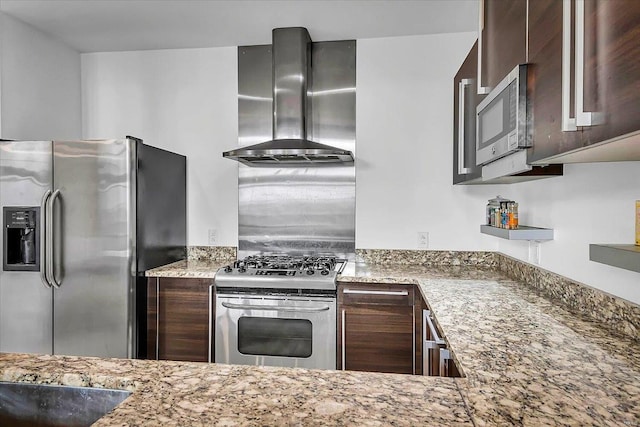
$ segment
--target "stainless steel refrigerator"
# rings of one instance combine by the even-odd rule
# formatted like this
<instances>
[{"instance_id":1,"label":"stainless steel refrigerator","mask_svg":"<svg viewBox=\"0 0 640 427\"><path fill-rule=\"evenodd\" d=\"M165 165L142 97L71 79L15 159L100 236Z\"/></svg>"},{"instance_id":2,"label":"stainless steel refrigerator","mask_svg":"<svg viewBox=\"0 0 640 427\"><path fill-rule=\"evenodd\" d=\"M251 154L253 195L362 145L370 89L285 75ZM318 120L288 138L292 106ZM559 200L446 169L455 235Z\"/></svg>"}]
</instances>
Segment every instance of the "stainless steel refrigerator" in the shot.
<instances>
[{"instance_id":1,"label":"stainless steel refrigerator","mask_svg":"<svg viewBox=\"0 0 640 427\"><path fill-rule=\"evenodd\" d=\"M0 254L3 264L0 274L0 351L112 357L144 357L146 334L146 291L144 271L186 257L186 157L146 145L139 139L128 137L123 139L80 141L0 141L0 204L2 208L3 242Z\"/></svg>"}]
</instances>

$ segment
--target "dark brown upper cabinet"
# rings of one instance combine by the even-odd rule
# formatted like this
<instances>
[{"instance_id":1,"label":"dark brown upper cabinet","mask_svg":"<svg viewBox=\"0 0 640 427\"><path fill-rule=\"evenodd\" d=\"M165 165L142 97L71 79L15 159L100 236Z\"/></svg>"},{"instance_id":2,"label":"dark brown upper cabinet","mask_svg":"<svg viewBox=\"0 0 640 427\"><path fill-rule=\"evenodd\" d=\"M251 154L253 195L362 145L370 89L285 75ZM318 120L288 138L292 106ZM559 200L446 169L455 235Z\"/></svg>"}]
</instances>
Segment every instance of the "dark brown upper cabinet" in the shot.
<instances>
[{"instance_id":1,"label":"dark brown upper cabinet","mask_svg":"<svg viewBox=\"0 0 640 427\"><path fill-rule=\"evenodd\" d=\"M640 2L636 0L589 0L577 1L537 0L529 2L528 60L530 64L529 91L533 106L533 145L528 154L528 161L534 164L640 160L640 38Z\"/></svg>"},{"instance_id":2,"label":"dark brown upper cabinet","mask_svg":"<svg viewBox=\"0 0 640 427\"><path fill-rule=\"evenodd\" d=\"M527 0L480 0L480 20L478 54L478 64L479 68L478 81L478 94L487 94L493 88L518 64L526 63L527 23Z\"/></svg>"}]
</instances>

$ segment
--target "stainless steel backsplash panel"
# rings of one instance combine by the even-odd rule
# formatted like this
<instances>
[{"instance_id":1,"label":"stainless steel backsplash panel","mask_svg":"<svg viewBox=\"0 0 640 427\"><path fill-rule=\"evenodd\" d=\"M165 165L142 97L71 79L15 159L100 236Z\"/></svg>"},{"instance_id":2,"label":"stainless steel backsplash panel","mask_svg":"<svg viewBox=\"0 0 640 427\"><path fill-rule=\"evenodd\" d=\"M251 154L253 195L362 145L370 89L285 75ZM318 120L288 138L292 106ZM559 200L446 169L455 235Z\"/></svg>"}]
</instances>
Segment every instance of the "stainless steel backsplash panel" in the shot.
<instances>
[{"instance_id":1,"label":"stainless steel backsplash panel","mask_svg":"<svg viewBox=\"0 0 640 427\"><path fill-rule=\"evenodd\" d=\"M238 258L259 254L328 254L353 259L355 251L355 166L343 166L268 168L254 168L239 163L239 229ZM327 144L355 152L356 41L351 41L312 43L312 73L308 94L309 108L307 120L307 135L310 140ZM238 73L239 147L272 139L272 78L271 45L238 47Z\"/></svg>"}]
</instances>

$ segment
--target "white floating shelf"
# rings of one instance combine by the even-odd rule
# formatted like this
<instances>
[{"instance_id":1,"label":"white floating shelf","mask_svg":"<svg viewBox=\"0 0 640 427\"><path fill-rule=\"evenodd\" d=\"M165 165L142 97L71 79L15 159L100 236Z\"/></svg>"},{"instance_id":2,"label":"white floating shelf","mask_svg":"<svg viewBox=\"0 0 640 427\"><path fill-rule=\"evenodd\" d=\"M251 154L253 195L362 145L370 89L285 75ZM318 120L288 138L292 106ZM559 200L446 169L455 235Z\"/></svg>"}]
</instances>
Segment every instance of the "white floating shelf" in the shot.
<instances>
[{"instance_id":1,"label":"white floating shelf","mask_svg":"<svg viewBox=\"0 0 640 427\"><path fill-rule=\"evenodd\" d=\"M640 247L632 244L589 244L589 260L640 273Z\"/></svg>"},{"instance_id":2,"label":"white floating shelf","mask_svg":"<svg viewBox=\"0 0 640 427\"><path fill-rule=\"evenodd\" d=\"M481 233L482 233L509 240L518 240L541 241L553 240L554 236L554 229L540 228L520 225L517 229L507 229L499 228L487 225L481 225Z\"/></svg>"}]
</instances>

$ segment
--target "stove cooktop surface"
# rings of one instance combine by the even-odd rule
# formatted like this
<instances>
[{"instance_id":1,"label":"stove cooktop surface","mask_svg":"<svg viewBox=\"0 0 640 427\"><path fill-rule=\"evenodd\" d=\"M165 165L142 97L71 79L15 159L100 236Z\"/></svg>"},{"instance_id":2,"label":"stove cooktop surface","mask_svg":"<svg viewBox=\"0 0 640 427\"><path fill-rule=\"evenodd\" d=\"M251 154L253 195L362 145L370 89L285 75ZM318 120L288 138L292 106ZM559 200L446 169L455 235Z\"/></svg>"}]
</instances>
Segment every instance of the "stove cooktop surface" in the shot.
<instances>
[{"instance_id":1,"label":"stove cooktop surface","mask_svg":"<svg viewBox=\"0 0 640 427\"><path fill-rule=\"evenodd\" d=\"M345 268L347 260L329 256L301 256L279 255L254 255L235 262L218 270L215 277L215 284L220 287L274 288L309 289L335 289L336 276Z\"/></svg>"}]
</instances>

